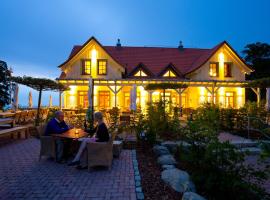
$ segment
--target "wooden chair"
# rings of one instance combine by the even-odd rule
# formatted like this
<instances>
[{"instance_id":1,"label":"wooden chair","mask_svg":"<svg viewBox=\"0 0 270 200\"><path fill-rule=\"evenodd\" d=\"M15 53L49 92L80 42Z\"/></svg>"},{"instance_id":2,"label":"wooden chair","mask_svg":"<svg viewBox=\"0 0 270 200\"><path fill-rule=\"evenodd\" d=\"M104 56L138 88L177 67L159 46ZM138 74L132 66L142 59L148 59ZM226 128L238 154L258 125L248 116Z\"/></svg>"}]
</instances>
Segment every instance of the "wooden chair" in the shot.
<instances>
[{"instance_id":1,"label":"wooden chair","mask_svg":"<svg viewBox=\"0 0 270 200\"><path fill-rule=\"evenodd\" d=\"M112 162L113 158L113 142L115 138L116 134L116 130L115 132L113 132L111 137L109 141L108 142L100 143L102 142L89 143L87 144L88 170L89 172L93 166L105 166L111 169Z\"/></svg>"},{"instance_id":2,"label":"wooden chair","mask_svg":"<svg viewBox=\"0 0 270 200\"><path fill-rule=\"evenodd\" d=\"M22 111L19 119L19 124L25 124L26 121L25 120L27 115L27 111Z\"/></svg>"},{"instance_id":3,"label":"wooden chair","mask_svg":"<svg viewBox=\"0 0 270 200\"><path fill-rule=\"evenodd\" d=\"M15 124L19 124L20 120L21 112L17 112L14 117L14 120Z\"/></svg>"},{"instance_id":4,"label":"wooden chair","mask_svg":"<svg viewBox=\"0 0 270 200\"><path fill-rule=\"evenodd\" d=\"M39 161L41 160L42 156L46 156L51 157L54 159L56 159L56 150L54 138L50 136L46 136L44 135L46 128L46 124L38 127L37 130L39 134L40 138L40 150Z\"/></svg>"}]
</instances>

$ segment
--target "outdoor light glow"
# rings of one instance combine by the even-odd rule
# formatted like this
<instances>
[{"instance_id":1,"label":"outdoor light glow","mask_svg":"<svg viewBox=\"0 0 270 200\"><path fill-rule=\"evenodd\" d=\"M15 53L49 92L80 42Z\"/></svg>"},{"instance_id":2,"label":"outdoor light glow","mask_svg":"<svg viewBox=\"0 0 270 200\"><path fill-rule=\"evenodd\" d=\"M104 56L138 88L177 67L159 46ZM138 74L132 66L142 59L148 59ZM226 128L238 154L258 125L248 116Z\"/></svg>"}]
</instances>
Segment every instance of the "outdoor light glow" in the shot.
<instances>
[{"instance_id":1,"label":"outdoor light glow","mask_svg":"<svg viewBox=\"0 0 270 200\"><path fill-rule=\"evenodd\" d=\"M224 79L224 54L222 51L221 54L220 52L218 56L219 58L219 75L221 79Z\"/></svg>"},{"instance_id":2,"label":"outdoor light glow","mask_svg":"<svg viewBox=\"0 0 270 200\"><path fill-rule=\"evenodd\" d=\"M75 95L76 91L76 87L78 86L71 85L73 86L68 86L70 87L69 94L71 95Z\"/></svg>"},{"instance_id":3,"label":"outdoor light glow","mask_svg":"<svg viewBox=\"0 0 270 200\"><path fill-rule=\"evenodd\" d=\"M203 87L201 87L199 88L200 92L199 103L201 104L205 103L205 88Z\"/></svg>"},{"instance_id":4,"label":"outdoor light glow","mask_svg":"<svg viewBox=\"0 0 270 200\"><path fill-rule=\"evenodd\" d=\"M91 52L91 58L92 60L96 60L97 58L97 52L95 48L93 48Z\"/></svg>"},{"instance_id":5,"label":"outdoor light glow","mask_svg":"<svg viewBox=\"0 0 270 200\"><path fill-rule=\"evenodd\" d=\"M237 107L239 108L243 106L243 90L245 89L241 88L237 88Z\"/></svg>"},{"instance_id":6,"label":"outdoor light glow","mask_svg":"<svg viewBox=\"0 0 270 200\"><path fill-rule=\"evenodd\" d=\"M225 94L224 89L222 86L219 90L219 104L220 102L221 106L224 106L225 101L224 96Z\"/></svg>"},{"instance_id":7,"label":"outdoor light glow","mask_svg":"<svg viewBox=\"0 0 270 200\"><path fill-rule=\"evenodd\" d=\"M220 53L219 54L219 61L220 63L224 63L224 53L222 52Z\"/></svg>"}]
</instances>

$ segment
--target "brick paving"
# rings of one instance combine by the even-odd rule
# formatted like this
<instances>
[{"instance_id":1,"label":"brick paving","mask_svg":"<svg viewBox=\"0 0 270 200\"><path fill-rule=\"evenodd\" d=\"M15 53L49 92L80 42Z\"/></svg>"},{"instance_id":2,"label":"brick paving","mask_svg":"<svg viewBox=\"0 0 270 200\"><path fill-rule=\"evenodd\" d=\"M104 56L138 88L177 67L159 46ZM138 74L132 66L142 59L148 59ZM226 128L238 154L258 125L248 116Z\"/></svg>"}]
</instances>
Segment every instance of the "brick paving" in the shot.
<instances>
[{"instance_id":1,"label":"brick paving","mask_svg":"<svg viewBox=\"0 0 270 200\"><path fill-rule=\"evenodd\" d=\"M69 167L64 164L58 164L48 160L45 157L42 161L38 162L39 148L39 140L33 138L29 138L31 139L16 141L0 147L0 199L6 200L19 199L54 199L79 200L83 199L104 200L135 200L136 198L134 176L131 151L127 150L123 150L119 159L114 159L111 171L106 169L89 172L86 170L78 170L73 167Z\"/></svg>"}]
</instances>

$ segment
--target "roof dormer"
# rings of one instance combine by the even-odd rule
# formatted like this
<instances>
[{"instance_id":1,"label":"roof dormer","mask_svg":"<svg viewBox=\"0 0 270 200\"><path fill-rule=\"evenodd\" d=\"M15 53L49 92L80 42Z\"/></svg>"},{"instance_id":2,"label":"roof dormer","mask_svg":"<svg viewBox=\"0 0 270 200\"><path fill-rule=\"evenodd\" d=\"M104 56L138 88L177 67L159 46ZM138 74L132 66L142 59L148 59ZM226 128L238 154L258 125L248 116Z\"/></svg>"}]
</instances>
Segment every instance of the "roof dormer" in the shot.
<instances>
[{"instance_id":1,"label":"roof dormer","mask_svg":"<svg viewBox=\"0 0 270 200\"><path fill-rule=\"evenodd\" d=\"M129 75L129 77L134 77L138 78L140 77L144 77L144 78L153 76L153 75L143 63L139 63L136 68L134 68Z\"/></svg>"},{"instance_id":2,"label":"roof dormer","mask_svg":"<svg viewBox=\"0 0 270 200\"><path fill-rule=\"evenodd\" d=\"M180 74L173 65L173 64L170 63L168 66L159 73L159 77L166 78L176 78L180 77Z\"/></svg>"}]
</instances>

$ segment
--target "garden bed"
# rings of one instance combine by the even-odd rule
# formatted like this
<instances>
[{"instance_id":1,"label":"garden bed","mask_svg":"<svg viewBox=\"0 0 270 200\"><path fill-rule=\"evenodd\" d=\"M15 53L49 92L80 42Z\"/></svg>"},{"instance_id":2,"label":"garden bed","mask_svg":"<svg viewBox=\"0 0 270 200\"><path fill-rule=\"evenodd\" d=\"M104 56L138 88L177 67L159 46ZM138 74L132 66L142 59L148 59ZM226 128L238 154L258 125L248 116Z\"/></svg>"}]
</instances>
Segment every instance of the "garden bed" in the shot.
<instances>
[{"instance_id":1,"label":"garden bed","mask_svg":"<svg viewBox=\"0 0 270 200\"><path fill-rule=\"evenodd\" d=\"M162 200L177 200L181 199L182 194L179 193L175 191L164 183L161 179L161 169L157 162L157 160L154 154L150 145L138 142L136 149L137 151L137 159L139 164L139 168L142 180L141 181L142 186L145 197L146 200L153 200L157 199Z\"/></svg>"}]
</instances>

